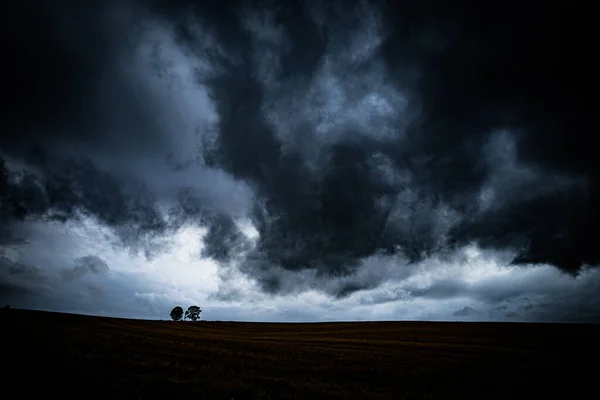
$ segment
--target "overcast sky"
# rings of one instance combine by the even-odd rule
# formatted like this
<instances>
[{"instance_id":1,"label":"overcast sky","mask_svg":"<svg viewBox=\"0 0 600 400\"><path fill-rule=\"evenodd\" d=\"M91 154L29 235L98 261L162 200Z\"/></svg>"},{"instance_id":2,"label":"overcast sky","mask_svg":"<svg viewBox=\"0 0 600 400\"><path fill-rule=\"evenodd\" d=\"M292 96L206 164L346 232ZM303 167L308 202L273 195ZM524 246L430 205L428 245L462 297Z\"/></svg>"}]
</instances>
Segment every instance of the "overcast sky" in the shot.
<instances>
[{"instance_id":1,"label":"overcast sky","mask_svg":"<svg viewBox=\"0 0 600 400\"><path fill-rule=\"evenodd\" d=\"M493 6L472 1L296 1L273 6L266 2L237 2L225 8L222 1L98 0L8 0L2 7L3 60L1 66L4 98L0 142L0 302L18 307L125 317L167 319L173 306L201 305L204 319L268 321L375 320L558 321L600 322L599 169L593 135L597 123L587 99L595 98L588 81L595 69L588 49L592 31L584 21L573 21L566 6L527 8L520 2L506 1Z\"/></svg>"}]
</instances>

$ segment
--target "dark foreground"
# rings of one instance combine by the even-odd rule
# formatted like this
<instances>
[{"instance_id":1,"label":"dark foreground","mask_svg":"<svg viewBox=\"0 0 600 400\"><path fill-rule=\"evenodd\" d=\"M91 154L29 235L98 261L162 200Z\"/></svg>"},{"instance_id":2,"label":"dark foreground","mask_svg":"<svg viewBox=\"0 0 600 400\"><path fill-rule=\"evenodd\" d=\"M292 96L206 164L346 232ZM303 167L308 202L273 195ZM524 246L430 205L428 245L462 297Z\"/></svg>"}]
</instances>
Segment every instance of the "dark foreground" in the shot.
<instances>
[{"instance_id":1,"label":"dark foreground","mask_svg":"<svg viewBox=\"0 0 600 400\"><path fill-rule=\"evenodd\" d=\"M18 393L18 398L50 398L55 395L65 398L108 398L273 399L367 399L371 398L424 399L556 398L596 397L596 375L600 334L600 326L530 324L373 322L302 324L149 321L117 319L21 310L0 310L2 337L3 394Z\"/></svg>"}]
</instances>

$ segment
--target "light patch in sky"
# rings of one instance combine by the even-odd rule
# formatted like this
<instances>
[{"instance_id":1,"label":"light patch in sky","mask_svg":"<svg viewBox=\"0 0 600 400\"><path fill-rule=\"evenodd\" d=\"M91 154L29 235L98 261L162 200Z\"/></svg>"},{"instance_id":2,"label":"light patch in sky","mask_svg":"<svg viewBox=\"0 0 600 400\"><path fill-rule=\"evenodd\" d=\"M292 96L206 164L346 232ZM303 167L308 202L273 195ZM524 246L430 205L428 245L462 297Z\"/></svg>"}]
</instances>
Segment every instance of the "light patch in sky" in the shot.
<instances>
[{"instance_id":1,"label":"light patch in sky","mask_svg":"<svg viewBox=\"0 0 600 400\"><path fill-rule=\"evenodd\" d=\"M365 259L361 267L352 276L331 278L324 287L316 275L304 271L297 274L298 290L285 294L271 295L262 291L255 280L240 271L238 264L222 265L200 257L206 229L186 225L162 239L166 243L157 256L150 260L117 246L109 230L90 218L85 218L79 223L35 223L28 227L35 233L29 243L20 245L11 258L3 257L0 279L4 285L25 285L23 289L36 295L19 297L28 308L48 309L99 315L109 315L156 319L168 319L169 310L176 305L188 306L196 303L204 309L203 318L211 320L282 321L431 320L500 321L583 321L597 319L600 313L597 306L600 300L596 289L600 283L600 270L587 268L577 277L566 275L548 265L520 267L506 265L509 255L484 251L473 244L457 251L451 257L427 259L415 265L408 264L399 256L372 256ZM91 273L65 281L61 279L61 271L74 267L77 258L87 256L99 257L110 267L108 273L99 275ZM365 287L342 298L336 298L326 292L355 282ZM294 279L294 272L286 271L285 279Z\"/></svg>"},{"instance_id":2,"label":"light patch in sky","mask_svg":"<svg viewBox=\"0 0 600 400\"><path fill-rule=\"evenodd\" d=\"M241 219L237 219L235 222L238 228L245 236L253 241L256 241L259 237L260 236L258 231L256 228L248 218L245 218Z\"/></svg>"},{"instance_id":3,"label":"light patch in sky","mask_svg":"<svg viewBox=\"0 0 600 400\"><path fill-rule=\"evenodd\" d=\"M184 292L189 296L204 297L209 293L216 290L218 281L218 267L214 261L200 258L200 254L203 247L202 238L206 233L206 229L190 226L184 226L171 237L172 242L168 249L157 257L146 263L142 261L136 266L136 271L143 271L149 279L165 284Z\"/></svg>"},{"instance_id":4,"label":"light patch in sky","mask_svg":"<svg viewBox=\"0 0 600 400\"><path fill-rule=\"evenodd\" d=\"M218 280L216 263L208 259L201 259L202 238L206 233L206 229L188 225L183 226L168 237L162 238L165 245L161 252L149 260L140 252L136 253L120 247L117 240L109 229L90 218L84 218L80 224L73 223L63 224L37 224L35 239L27 246L21 248L19 261L24 263L44 266L44 270L59 269L70 264L74 259L92 254L101 258L110 266L111 271L121 273L134 274L143 280L169 286L179 291L186 291L188 296L204 297L207 293L216 290ZM50 258L48 252L56 253L57 249L62 249L60 261L48 266L48 260L57 260L56 256ZM28 246L36 247L36 251L28 251Z\"/></svg>"}]
</instances>

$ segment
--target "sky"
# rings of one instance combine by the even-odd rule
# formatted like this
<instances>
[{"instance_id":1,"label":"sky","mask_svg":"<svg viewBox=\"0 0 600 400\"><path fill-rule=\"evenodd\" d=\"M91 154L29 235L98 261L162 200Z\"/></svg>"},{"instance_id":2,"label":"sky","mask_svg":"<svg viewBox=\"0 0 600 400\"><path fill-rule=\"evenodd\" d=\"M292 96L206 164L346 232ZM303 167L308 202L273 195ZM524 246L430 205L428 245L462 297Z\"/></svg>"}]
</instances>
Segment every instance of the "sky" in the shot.
<instances>
[{"instance_id":1,"label":"sky","mask_svg":"<svg viewBox=\"0 0 600 400\"><path fill-rule=\"evenodd\" d=\"M227 8L217 1L115 0L8 0L2 4L3 60L0 67L4 96L0 143L0 302L15 307L122 317L167 319L173 306L201 305L203 319L257 321L415 320L600 322L600 254L598 250L600 171L593 135L597 122L588 99L596 98L592 88L591 26L572 4L529 7L527 1L480 5L474 1L235 1Z\"/></svg>"}]
</instances>

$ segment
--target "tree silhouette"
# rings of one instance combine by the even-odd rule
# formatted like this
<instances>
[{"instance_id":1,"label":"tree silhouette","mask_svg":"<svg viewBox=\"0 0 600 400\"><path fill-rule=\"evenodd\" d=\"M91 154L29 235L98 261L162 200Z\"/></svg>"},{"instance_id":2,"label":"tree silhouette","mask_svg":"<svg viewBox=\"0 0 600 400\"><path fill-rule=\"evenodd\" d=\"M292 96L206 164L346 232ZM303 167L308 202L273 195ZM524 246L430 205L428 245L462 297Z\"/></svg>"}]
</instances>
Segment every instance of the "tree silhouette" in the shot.
<instances>
[{"instance_id":1,"label":"tree silhouette","mask_svg":"<svg viewBox=\"0 0 600 400\"><path fill-rule=\"evenodd\" d=\"M190 306L186 312L185 313L185 319L189 319L193 321L197 321L200 317L200 313L203 311L197 306Z\"/></svg>"},{"instance_id":2,"label":"tree silhouette","mask_svg":"<svg viewBox=\"0 0 600 400\"><path fill-rule=\"evenodd\" d=\"M173 308L170 314L171 318L175 321L178 321L182 319L183 313L183 308L179 306L177 306Z\"/></svg>"}]
</instances>

